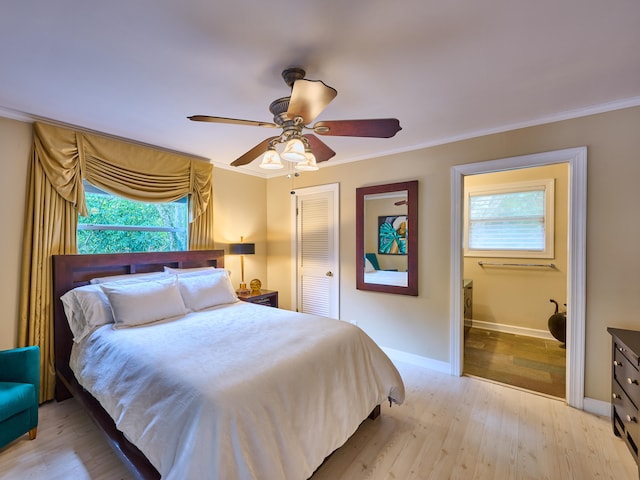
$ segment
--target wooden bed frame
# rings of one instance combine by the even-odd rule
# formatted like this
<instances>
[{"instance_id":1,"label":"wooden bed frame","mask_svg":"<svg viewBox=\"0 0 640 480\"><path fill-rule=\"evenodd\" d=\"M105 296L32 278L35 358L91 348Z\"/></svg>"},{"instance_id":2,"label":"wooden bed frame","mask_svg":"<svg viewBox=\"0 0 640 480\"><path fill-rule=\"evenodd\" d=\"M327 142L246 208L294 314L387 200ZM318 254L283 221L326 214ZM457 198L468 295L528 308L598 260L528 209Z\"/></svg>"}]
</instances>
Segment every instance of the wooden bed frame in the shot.
<instances>
[{"instance_id":1,"label":"wooden bed frame","mask_svg":"<svg viewBox=\"0 0 640 480\"><path fill-rule=\"evenodd\" d=\"M224 267L224 250L197 250L195 251L135 253L82 255L53 255L53 292L54 314L55 360L56 377L55 398L60 401L74 396L104 433L107 441L122 460L139 479L160 479L159 473L136 446L129 442L117 428L111 418L95 398L79 385L69 365L73 336L68 324L60 297L68 291L76 287L88 284L90 279L105 276L163 271L164 266L175 268L189 268L207 266Z\"/></svg>"},{"instance_id":2,"label":"wooden bed frame","mask_svg":"<svg viewBox=\"0 0 640 480\"><path fill-rule=\"evenodd\" d=\"M224 267L224 250L199 250L195 251L164 252L75 255L56 255L52 256L53 266L53 285L55 360L56 378L55 397L58 402L74 396L105 435L107 442L136 477L141 480L160 479L160 474L139 449L125 438L122 432L117 429L112 419L95 398L78 383L69 365L73 336L68 324L60 297L69 290L89 283L89 279L107 276L162 271L165 266L176 268L190 268L207 266ZM380 404L374 408L368 418L375 419L380 413Z\"/></svg>"}]
</instances>

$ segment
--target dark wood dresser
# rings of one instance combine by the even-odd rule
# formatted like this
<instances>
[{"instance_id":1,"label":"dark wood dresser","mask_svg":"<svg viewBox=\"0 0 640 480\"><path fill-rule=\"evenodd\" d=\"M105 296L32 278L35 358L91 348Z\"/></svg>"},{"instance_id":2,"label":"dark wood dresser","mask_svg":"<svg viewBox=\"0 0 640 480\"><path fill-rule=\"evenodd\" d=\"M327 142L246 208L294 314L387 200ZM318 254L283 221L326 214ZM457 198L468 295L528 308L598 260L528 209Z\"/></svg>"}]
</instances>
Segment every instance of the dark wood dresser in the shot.
<instances>
[{"instance_id":1,"label":"dark wood dresser","mask_svg":"<svg viewBox=\"0 0 640 480\"><path fill-rule=\"evenodd\" d=\"M612 336L612 423L614 434L624 439L636 462L638 465L638 448L640 444L640 428L638 424L638 408L640 404L640 332L609 327L608 331Z\"/></svg>"}]
</instances>

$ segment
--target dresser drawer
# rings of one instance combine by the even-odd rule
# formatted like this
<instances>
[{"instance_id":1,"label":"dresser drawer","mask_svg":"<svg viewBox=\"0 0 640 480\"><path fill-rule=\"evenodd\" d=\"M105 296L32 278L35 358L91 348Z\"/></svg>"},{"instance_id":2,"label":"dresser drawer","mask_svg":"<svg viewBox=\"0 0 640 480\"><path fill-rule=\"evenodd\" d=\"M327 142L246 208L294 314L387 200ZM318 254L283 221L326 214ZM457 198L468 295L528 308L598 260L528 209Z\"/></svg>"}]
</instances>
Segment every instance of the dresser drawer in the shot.
<instances>
[{"instance_id":1,"label":"dresser drawer","mask_svg":"<svg viewBox=\"0 0 640 480\"><path fill-rule=\"evenodd\" d=\"M638 426L638 410L624 392L622 388L614 382L613 391L613 398L612 402L613 408L613 418L614 432L616 431L624 438L627 445L637 462L638 460L638 433L640 429Z\"/></svg>"},{"instance_id":2,"label":"dresser drawer","mask_svg":"<svg viewBox=\"0 0 640 480\"><path fill-rule=\"evenodd\" d=\"M260 298L250 302L255 304L271 306L271 305L272 302L270 298Z\"/></svg>"},{"instance_id":3,"label":"dresser drawer","mask_svg":"<svg viewBox=\"0 0 640 480\"><path fill-rule=\"evenodd\" d=\"M615 351L625 356L636 368L640 368L640 360L637 353L636 353L629 347L620 339L616 338L614 341L614 347Z\"/></svg>"},{"instance_id":4,"label":"dresser drawer","mask_svg":"<svg viewBox=\"0 0 640 480\"><path fill-rule=\"evenodd\" d=\"M614 378L625 391L633 403L637 407L640 402L640 374L629 358L622 353L619 349L615 349L613 353L613 374Z\"/></svg>"}]
</instances>

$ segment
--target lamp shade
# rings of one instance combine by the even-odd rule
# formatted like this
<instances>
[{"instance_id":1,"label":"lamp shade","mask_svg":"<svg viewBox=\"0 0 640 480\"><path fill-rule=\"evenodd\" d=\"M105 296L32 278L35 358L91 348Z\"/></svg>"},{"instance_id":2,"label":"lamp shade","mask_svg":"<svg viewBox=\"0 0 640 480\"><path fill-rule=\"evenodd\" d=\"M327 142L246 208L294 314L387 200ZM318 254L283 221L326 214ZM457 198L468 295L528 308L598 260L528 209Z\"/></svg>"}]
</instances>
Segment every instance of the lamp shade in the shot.
<instances>
[{"instance_id":1,"label":"lamp shade","mask_svg":"<svg viewBox=\"0 0 640 480\"><path fill-rule=\"evenodd\" d=\"M279 155L274 148L269 148L265 153L261 162L260 167L266 169L279 169L283 168Z\"/></svg>"},{"instance_id":2,"label":"lamp shade","mask_svg":"<svg viewBox=\"0 0 640 480\"><path fill-rule=\"evenodd\" d=\"M320 168L317 165L315 155L308 149L305 153L307 160L303 162L300 162L296 164L295 168L302 171L316 171Z\"/></svg>"},{"instance_id":3,"label":"lamp shade","mask_svg":"<svg viewBox=\"0 0 640 480\"><path fill-rule=\"evenodd\" d=\"M230 243L229 246L229 253L233 255L242 255L255 254L255 243Z\"/></svg>"},{"instance_id":4,"label":"lamp shade","mask_svg":"<svg viewBox=\"0 0 640 480\"><path fill-rule=\"evenodd\" d=\"M301 162L306 160L305 151L305 146L302 141L298 138L291 138L285 145L284 150L280 156L284 159L291 162Z\"/></svg>"}]
</instances>

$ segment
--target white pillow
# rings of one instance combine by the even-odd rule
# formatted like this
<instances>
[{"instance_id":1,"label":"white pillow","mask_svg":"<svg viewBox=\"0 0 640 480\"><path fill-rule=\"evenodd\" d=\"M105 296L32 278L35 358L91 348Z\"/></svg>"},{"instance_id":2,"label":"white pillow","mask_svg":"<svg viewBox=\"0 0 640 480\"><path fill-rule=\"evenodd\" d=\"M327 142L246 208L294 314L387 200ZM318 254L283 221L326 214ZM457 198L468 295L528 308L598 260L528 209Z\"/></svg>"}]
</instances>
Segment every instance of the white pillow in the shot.
<instances>
[{"instance_id":1,"label":"white pillow","mask_svg":"<svg viewBox=\"0 0 640 480\"><path fill-rule=\"evenodd\" d=\"M168 274L164 272L150 272L148 273L128 274L116 275L104 277L94 278L90 280L90 284L99 284L115 282L126 282L131 283L143 281L156 280L166 278L168 277Z\"/></svg>"},{"instance_id":2,"label":"white pillow","mask_svg":"<svg viewBox=\"0 0 640 480\"><path fill-rule=\"evenodd\" d=\"M181 268L175 268L164 266L164 273L181 276L190 276L205 275L214 273L226 270L222 268L210 267Z\"/></svg>"},{"instance_id":3,"label":"white pillow","mask_svg":"<svg viewBox=\"0 0 640 480\"><path fill-rule=\"evenodd\" d=\"M116 328L140 325L188 313L178 288L177 277L168 275L169 278L135 283L108 283L100 285L110 302Z\"/></svg>"},{"instance_id":4,"label":"white pillow","mask_svg":"<svg viewBox=\"0 0 640 480\"><path fill-rule=\"evenodd\" d=\"M365 273L368 273L375 272L375 269L369 259L365 258L365 265L364 269Z\"/></svg>"},{"instance_id":5,"label":"white pillow","mask_svg":"<svg viewBox=\"0 0 640 480\"><path fill-rule=\"evenodd\" d=\"M196 311L219 305L231 303L238 301L236 294L227 273L223 268L211 274L203 275L182 275L178 276L179 289L183 299L187 308Z\"/></svg>"},{"instance_id":6,"label":"white pillow","mask_svg":"<svg viewBox=\"0 0 640 480\"><path fill-rule=\"evenodd\" d=\"M105 294L99 285L86 285L69 291L61 297L68 323L74 336L74 341L77 343L97 327L114 322L113 316L109 302Z\"/></svg>"}]
</instances>

